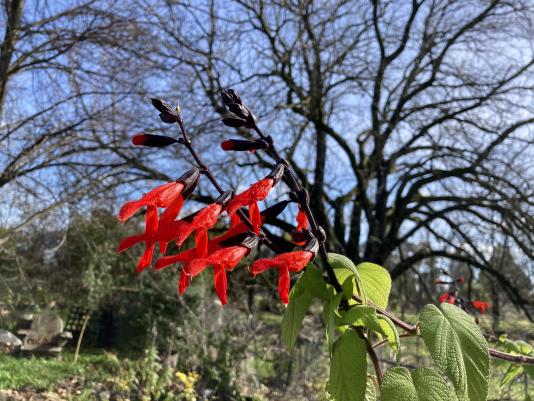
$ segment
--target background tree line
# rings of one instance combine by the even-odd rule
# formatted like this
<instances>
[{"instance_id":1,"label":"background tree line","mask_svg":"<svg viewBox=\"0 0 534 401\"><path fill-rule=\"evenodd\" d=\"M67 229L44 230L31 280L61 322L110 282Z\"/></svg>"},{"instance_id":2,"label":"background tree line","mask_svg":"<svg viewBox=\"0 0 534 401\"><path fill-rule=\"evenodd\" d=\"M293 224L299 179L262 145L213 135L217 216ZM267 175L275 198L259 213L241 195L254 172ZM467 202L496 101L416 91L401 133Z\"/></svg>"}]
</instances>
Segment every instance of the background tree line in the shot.
<instances>
[{"instance_id":1,"label":"background tree line","mask_svg":"<svg viewBox=\"0 0 534 401\"><path fill-rule=\"evenodd\" d=\"M432 274L433 265L451 269L460 266L475 280L488 279L494 295L499 294L533 319L532 272L534 256L533 171L533 4L529 1L408 0L404 1L251 1L239 0L223 1L42 1L4 0L1 14L0 95L0 182L2 202L2 259L13 261L32 250L25 245L36 228L66 233L79 214L89 216L91 211L104 206L113 210L121 199L150 186L149 180L175 179L188 164L180 148L154 153L130 147L129 138L135 131L163 131L147 100L153 95L181 105L191 135L213 162L213 168L229 187L241 188L272 165L256 154L234 156L215 150L223 137L250 135L245 130L224 128L219 121L225 111L218 93L224 87L235 87L258 116L261 124L284 149L285 156L306 184L319 219L331 239L333 251L342 252L357 262L364 260L385 265L396 279ZM286 214L274 224L273 236L290 227L295 216ZM5 263L2 275L9 279L21 275L17 264ZM60 252L62 235L57 240L40 243L51 253ZM232 174L232 165L250 165L250 177ZM212 195L205 187L197 199L204 202Z\"/></svg>"}]
</instances>

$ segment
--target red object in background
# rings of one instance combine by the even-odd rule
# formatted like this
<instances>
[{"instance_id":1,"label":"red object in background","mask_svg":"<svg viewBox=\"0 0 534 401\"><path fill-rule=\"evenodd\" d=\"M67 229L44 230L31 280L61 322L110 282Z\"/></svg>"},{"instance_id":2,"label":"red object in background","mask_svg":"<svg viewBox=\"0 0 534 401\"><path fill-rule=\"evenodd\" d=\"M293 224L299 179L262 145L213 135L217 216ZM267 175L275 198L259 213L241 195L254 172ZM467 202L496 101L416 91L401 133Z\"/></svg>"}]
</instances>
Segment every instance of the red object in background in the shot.
<instances>
[{"instance_id":1,"label":"red object in background","mask_svg":"<svg viewBox=\"0 0 534 401\"><path fill-rule=\"evenodd\" d=\"M463 284L465 281L464 277L462 276L461 276L456 280L458 284Z\"/></svg>"},{"instance_id":2,"label":"red object in background","mask_svg":"<svg viewBox=\"0 0 534 401\"><path fill-rule=\"evenodd\" d=\"M454 304L456 299L453 294L447 292L443 294L438 299L440 303L445 303Z\"/></svg>"},{"instance_id":3,"label":"red object in background","mask_svg":"<svg viewBox=\"0 0 534 401\"><path fill-rule=\"evenodd\" d=\"M487 309L490 307L490 303L485 301L481 301L475 300L477 301L473 301L469 302L472 307L478 310L481 314L485 314Z\"/></svg>"},{"instance_id":4,"label":"red object in background","mask_svg":"<svg viewBox=\"0 0 534 401\"><path fill-rule=\"evenodd\" d=\"M278 292L283 303L287 304L289 300L290 277L289 272L297 272L303 269L314 257L314 253L306 250L279 254L273 258L259 259L255 261L249 271L255 276L271 268L277 268L279 271Z\"/></svg>"}]
</instances>

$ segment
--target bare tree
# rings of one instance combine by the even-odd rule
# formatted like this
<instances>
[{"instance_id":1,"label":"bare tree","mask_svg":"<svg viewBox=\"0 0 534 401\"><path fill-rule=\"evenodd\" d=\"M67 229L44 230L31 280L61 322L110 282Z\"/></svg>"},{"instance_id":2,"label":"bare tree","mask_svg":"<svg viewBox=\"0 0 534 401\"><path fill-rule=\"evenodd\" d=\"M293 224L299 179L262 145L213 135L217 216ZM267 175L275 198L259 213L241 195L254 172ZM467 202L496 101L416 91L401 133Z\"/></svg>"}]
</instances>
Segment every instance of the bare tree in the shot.
<instances>
[{"instance_id":1,"label":"bare tree","mask_svg":"<svg viewBox=\"0 0 534 401\"><path fill-rule=\"evenodd\" d=\"M515 290L513 279L490 264L491 245L508 239L514 252L523 254L532 263L534 244L532 150L534 114L532 99L534 58L531 40L533 13L532 2L439 0L387 1L215 1L196 2L162 2L159 7L146 7L142 12L149 16L163 67L159 70L162 77L168 76L168 90L175 91L197 125L219 135L220 129L213 128L213 121L224 112L217 93L224 86L235 86L260 116L261 125L286 146L286 156L308 187L321 224L330 235L333 250L343 251L356 262L366 260L388 265L394 278L428 257L462 261L493 276L502 284L510 298L528 314L532 302ZM209 104L214 114L199 111ZM259 160L261 166L269 166L269 160ZM178 74L182 80L177 86L174 80Z\"/></svg>"}]
</instances>

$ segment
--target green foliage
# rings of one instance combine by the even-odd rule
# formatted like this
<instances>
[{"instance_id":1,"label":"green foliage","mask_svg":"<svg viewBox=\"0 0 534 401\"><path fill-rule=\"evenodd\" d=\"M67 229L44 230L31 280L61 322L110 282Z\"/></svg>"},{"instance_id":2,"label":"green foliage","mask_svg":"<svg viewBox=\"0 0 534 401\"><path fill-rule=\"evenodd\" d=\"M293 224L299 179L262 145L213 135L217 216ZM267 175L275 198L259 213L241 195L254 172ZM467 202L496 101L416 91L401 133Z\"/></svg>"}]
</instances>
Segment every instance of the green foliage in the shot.
<instances>
[{"instance_id":1,"label":"green foliage","mask_svg":"<svg viewBox=\"0 0 534 401\"><path fill-rule=\"evenodd\" d=\"M446 383L439 373L430 368L422 368L416 369L410 372L407 368L395 367L390 369L385 374L381 386L381 391L382 401L447 401L451 400L449 389Z\"/></svg>"},{"instance_id":2,"label":"green foliage","mask_svg":"<svg viewBox=\"0 0 534 401\"><path fill-rule=\"evenodd\" d=\"M378 322L387 340L389 345L393 350L397 354L400 350L400 339L399 334L397 329L391 320L387 317L382 315L378 315Z\"/></svg>"},{"instance_id":3,"label":"green foliage","mask_svg":"<svg viewBox=\"0 0 534 401\"><path fill-rule=\"evenodd\" d=\"M284 315L282 323L282 339L286 345L291 350L294 348L298 334L304 318L313 298L311 295L301 282L302 276L293 287L290 292L289 303Z\"/></svg>"},{"instance_id":4,"label":"green foliage","mask_svg":"<svg viewBox=\"0 0 534 401\"><path fill-rule=\"evenodd\" d=\"M489 355L488 346L479 328L472 317L456 306L448 304L441 304L441 311L433 305L426 305L420 317L420 325L421 335L436 365L445 372L452 382L460 400L479 401L485 400L488 392L489 362Z\"/></svg>"},{"instance_id":5,"label":"green foliage","mask_svg":"<svg viewBox=\"0 0 534 401\"><path fill-rule=\"evenodd\" d=\"M356 266L356 270L358 271L365 294L370 301L377 306L383 309L387 308L389 296L391 288L391 278L387 270L377 264L364 262L366 263L361 263Z\"/></svg>"},{"instance_id":6,"label":"green foliage","mask_svg":"<svg viewBox=\"0 0 534 401\"><path fill-rule=\"evenodd\" d=\"M364 340L353 330L348 330L335 341L333 345L329 383L328 384L328 391L336 401L361 401L365 400L367 376L366 345Z\"/></svg>"},{"instance_id":7,"label":"green foliage","mask_svg":"<svg viewBox=\"0 0 534 401\"><path fill-rule=\"evenodd\" d=\"M363 305L357 305L352 307L347 311L341 315L341 317L337 320L338 325L350 325L363 327L368 328L381 334L386 335L381 326L375 309L369 306Z\"/></svg>"},{"instance_id":8,"label":"green foliage","mask_svg":"<svg viewBox=\"0 0 534 401\"><path fill-rule=\"evenodd\" d=\"M312 265L309 265L306 270L302 275L299 280L309 293L313 296L323 300L329 300L332 296L328 290L327 285L321 272L316 268Z\"/></svg>"}]
</instances>

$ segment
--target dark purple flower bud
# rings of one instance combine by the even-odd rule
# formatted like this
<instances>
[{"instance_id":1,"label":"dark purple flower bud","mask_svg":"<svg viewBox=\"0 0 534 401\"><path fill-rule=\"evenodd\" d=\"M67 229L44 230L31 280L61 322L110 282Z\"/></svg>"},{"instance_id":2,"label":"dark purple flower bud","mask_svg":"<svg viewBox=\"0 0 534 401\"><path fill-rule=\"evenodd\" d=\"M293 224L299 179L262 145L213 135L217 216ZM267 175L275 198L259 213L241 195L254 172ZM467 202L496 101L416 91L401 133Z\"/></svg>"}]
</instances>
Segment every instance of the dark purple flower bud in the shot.
<instances>
[{"instance_id":1,"label":"dark purple flower bud","mask_svg":"<svg viewBox=\"0 0 534 401\"><path fill-rule=\"evenodd\" d=\"M231 200L234 194L233 191L230 190L225 192L218 197L215 202L223 206L227 204L229 200Z\"/></svg>"},{"instance_id":2,"label":"dark purple flower bud","mask_svg":"<svg viewBox=\"0 0 534 401\"><path fill-rule=\"evenodd\" d=\"M315 238L311 238L307 243L304 249L305 250L311 252L315 255L317 252L319 248L319 243L317 239Z\"/></svg>"},{"instance_id":3,"label":"dark purple flower bud","mask_svg":"<svg viewBox=\"0 0 534 401\"><path fill-rule=\"evenodd\" d=\"M160 147L164 147L170 145L174 143L179 143L179 140L166 136L139 133L132 137L132 143L137 146Z\"/></svg>"},{"instance_id":4,"label":"dark purple flower bud","mask_svg":"<svg viewBox=\"0 0 534 401\"><path fill-rule=\"evenodd\" d=\"M250 114L250 113L247 108L241 105L236 103L233 103L229 105L228 106L229 111L236 115L236 116L245 120L249 118Z\"/></svg>"},{"instance_id":5,"label":"dark purple flower bud","mask_svg":"<svg viewBox=\"0 0 534 401\"><path fill-rule=\"evenodd\" d=\"M273 186L277 184L279 182L283 175L285 171L285 165L283 164L278 164L271 172L267 177L273 179L274 183L273 182Z\"/></svg>"},{"instance_id":6,"label":"dark purple flower bud","mask_svg":"<svg viewBox=\"0 0 534 401\"><path fill-rule=\"evenodd\" d=\"M228 117L222 119L223 124L230 127L234 127L236 128L245 126L246 122L247 121L237 118L232 117Z\"/></svg>"},{"instance_id":7,"label":"dark purple flower bud","mask_svg":"<svg viewBox=\"0 0 534 401\"><path fill-rule=\"evenodd\" d=\"M228 106L233 103L237 103L238 104L243 105L243 103L239 95L232 89L224 89L221 93L222 99L224 103Z\"/></svg>"},{"instance_id":8,"label":"dark purple flower bud","mask_svg":"<svg viewBox=\"0 0 534 401\"><path fill-rule=\"evenodd\" d=\"M182 196L185 200L194 190L199 180L200 174L200 169L197 167L191 169L184 174L175 181L181 182L186 186L182 191Z\"/></svg>"},{"instance_id":9,"label":"dark purple flower bud","mask_svg":"<svg viewBox=\"0 0 534 401\"><path fill-rule=\"evenodd\" d=\"M176 123L178 121L178 117L176 114L160 113L159 116L161 120L165 123L170 124Z\"/></svg>"},{"instance_id":10,"label":"dark purple flower bud","mask_svg":"<svg viewBox=\"0 0 534 401\"><path fill-rule=\"evenodd\" d=\"M268 149L268 144L265 140L259 139L254 141L234 139L230 139L225 141L221 145L222 149L226 151L254 151L260 149Z\"/></svg>"},{"instance_id":11,"label":"dark purple flower bud","mask_svg":"<svg viewBox=\"0 0 534 401\"><path fill-rule=\"evenodd\" d=\"M164 114L175 114L175 110L167 103L161 99L156 98L152 98L151 101L153 106L159 111Z\"/></svg>"}]
</instances>

